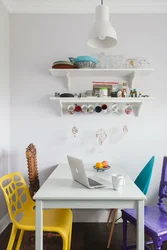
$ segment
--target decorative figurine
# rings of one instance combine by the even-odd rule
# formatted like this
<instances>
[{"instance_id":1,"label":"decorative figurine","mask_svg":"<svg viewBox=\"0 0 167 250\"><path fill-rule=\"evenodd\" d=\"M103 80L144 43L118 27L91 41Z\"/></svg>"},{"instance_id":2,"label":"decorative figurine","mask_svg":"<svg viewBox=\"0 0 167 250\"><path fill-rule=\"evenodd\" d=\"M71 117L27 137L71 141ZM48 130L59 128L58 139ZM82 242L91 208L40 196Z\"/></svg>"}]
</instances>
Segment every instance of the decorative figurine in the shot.
<instances>
[{"instance_id":1,"label":"decorative figurine","mask_svg":"<svg viewBox=\"0 0 167 250\"><path fill-rule=\"evenodd\" d=\"M133 97L133 90L131 88L130 93L130 97Z\"/></svg>"},{"instance_id":2,"label":"decorative figurine","mask_svg":"<svg viewBox=\"0 0 167 250\"><path fill-rule=\"evenodd\" d=\"M107 136L107 133L104 131L106 130L100 129L96 132L96 137L99 144L102 145Z\"/></svg>"},{"instance_id":3,"label":"decorative figurine","mask_svg":"<svg viewBox=\"0 0 167 250\"><path fill-rule=\"evenodd\" d=\"M72 128L72 133L75 138L77 133L78 133L78 130L75 126L73 127Z\"/></svg>"},{"instance_id":4,"label":"decorative figurine","mask_svg":"<svg viewBox=\"0 0 167 250\"><path fill-rule=\"evenodd\" d=\"M142 95L140 91L138 97L142 97Z\"/></svg>"},{"instance_id":5,"label":"decorative figurine","mask_svg":"<svg viewBox=\"0 0 167 250\"><path fill-rule=\"evenodd\" d=\"M123 83L122 93L122 97L127 97L127 83Z\"/></svg>"},{"instance_id":6,"label":"decorative figurine","mask_svg":"<svg viewBox=\"0 0 167 250\"><path fill-rule=\"evenodd\" d=\"M124 125L123 128L123 132L126 133L128 132L128 129L126 125Z\"/></svg>"},{"instance_id":7,"label":"decorative figurine","mask_svg":"<svg viewBox=\"0 0 167 250\"><path fill-rule=\"evenodd\" d=\"M137 92L135 88L133 91L133 97L137 97Z\"/></svg>"}]
</instances>

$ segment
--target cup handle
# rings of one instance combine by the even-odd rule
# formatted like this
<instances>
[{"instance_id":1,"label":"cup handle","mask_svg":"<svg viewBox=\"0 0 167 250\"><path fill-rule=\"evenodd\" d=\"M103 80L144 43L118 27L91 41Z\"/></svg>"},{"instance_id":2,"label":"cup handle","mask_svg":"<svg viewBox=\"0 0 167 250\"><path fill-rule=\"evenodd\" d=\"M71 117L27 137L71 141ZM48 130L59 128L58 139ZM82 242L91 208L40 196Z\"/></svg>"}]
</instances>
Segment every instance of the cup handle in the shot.
<instances>
[{"instance_id":1,"label":"cup handle","mask_svg":"<svg viewBox=\"0 0 167 250\"><path fill-rule=\"evenodd\" d=\"M121 188L123 186L125 186L125 179L122 177L120 177L119 180L119 184L120 184L122 180Z\"/></svg>"}]
</instances>

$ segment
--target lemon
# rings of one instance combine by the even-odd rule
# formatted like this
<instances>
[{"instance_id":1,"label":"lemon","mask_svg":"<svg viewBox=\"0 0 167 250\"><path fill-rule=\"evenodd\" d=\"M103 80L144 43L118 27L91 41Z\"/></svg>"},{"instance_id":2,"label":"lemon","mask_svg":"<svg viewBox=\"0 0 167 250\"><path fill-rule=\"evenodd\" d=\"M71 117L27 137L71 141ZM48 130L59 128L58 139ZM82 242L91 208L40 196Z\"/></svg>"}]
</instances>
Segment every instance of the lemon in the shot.
<instances>
[{"instance_id":1,"label":"lemon","mask_svg":"<svg viewBox=\"0 0 167 250\"><path fill-rule=\"evenodd\" d=\"M97 162L96 164L96 168L103 168L103 166L102 162Z\"/></svg>"}]
</instances>

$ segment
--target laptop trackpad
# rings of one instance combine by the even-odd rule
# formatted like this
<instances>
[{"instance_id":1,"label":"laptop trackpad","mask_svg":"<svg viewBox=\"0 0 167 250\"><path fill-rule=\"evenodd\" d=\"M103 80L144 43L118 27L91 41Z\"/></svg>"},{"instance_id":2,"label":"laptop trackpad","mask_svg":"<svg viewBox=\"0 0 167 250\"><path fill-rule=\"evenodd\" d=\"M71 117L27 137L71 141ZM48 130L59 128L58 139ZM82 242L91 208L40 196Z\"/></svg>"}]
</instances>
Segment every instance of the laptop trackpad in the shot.
<instances>
[{"instance_id":1,"label":"laptop trackpad","mask_svg":"<svg viewBox=\"0 0 167 250\"><path fill-rule=\"evenodd\" d=\"M93 187L95 186L99 186L104 185L90 178L88 178L89 185Z\"/></svg>"},{"instance_id":2,"label":"laptop trackpad","mask_svg":"<svg viewBox=\"0 0 167 250\"><path fill-rule=\"evenodd\" d=\"M87 178L97 182L102 185L107 186L112 186L112 182L110 182L102 178L95 176L89 176L89 178Z\"/></svg>"}]
</instances>

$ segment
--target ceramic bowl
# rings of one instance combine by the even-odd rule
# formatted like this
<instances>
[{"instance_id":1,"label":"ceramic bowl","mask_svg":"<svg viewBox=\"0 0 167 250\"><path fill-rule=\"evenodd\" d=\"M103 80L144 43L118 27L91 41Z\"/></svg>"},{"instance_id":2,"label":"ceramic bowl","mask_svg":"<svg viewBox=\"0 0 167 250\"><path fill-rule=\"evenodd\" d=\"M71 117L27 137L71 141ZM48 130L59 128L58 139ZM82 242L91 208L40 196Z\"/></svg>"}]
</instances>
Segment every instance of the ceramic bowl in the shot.
<instances>
[{"instance_id":1,"label":"ceramic bowl","mask_svg":"<svg viewBox=\"0 0 167 250\"><path fill-rule=\"evenodd\" d=\"M93 68L91 69L96 68L96 63L95 62L87 61L83 61L81 62L76 62L75 65L77 68Z\"/></svg>"},{"instance_id":2,"label":"ceramic bowl","mask_svg":"<svg viewBox=\"0 0 167 250\"><path fill-rule=\"evenodd\" d=\"M98 59L90 56L78 56L75 61L76 63L79 62L87 62L85 61L89 62L93 62L97 64L98 63Z\"/></svg>"},{"instance_id":3,"label":"ceramic bowl","mask_svg":"<svg viewBox=\"0 0 167 250\"><path fill-rule=\"evenodd\" d=\"M98 63L98 60L96 58L89 56L78 56L77 58L71 57L69 57L70 62L72 62L73 63L75 67L80 68L95 68L97 63Z\"/></svg>"},{"instance_id":4,"label":"ceramic bowl","mask_svg":"<svg viewBox=\"0 0 167 250\"><path fill-rule=\"evenodd\" d=\"M53 63L52 68L55 69L65 69L68 68L66 69L76 68L72 62L66 61L57 61Z\"/></svg>"},{"instance_id":5,"label":"ceramic bowl","mask_svg":"<svg viewBox=\"0 0 167 250\"><path fill-rule=\"evenodd\" d=\"M62 93L61 92L60 97L74 97L74 94L70 93Z\"/></svg>"}]
</instances>

